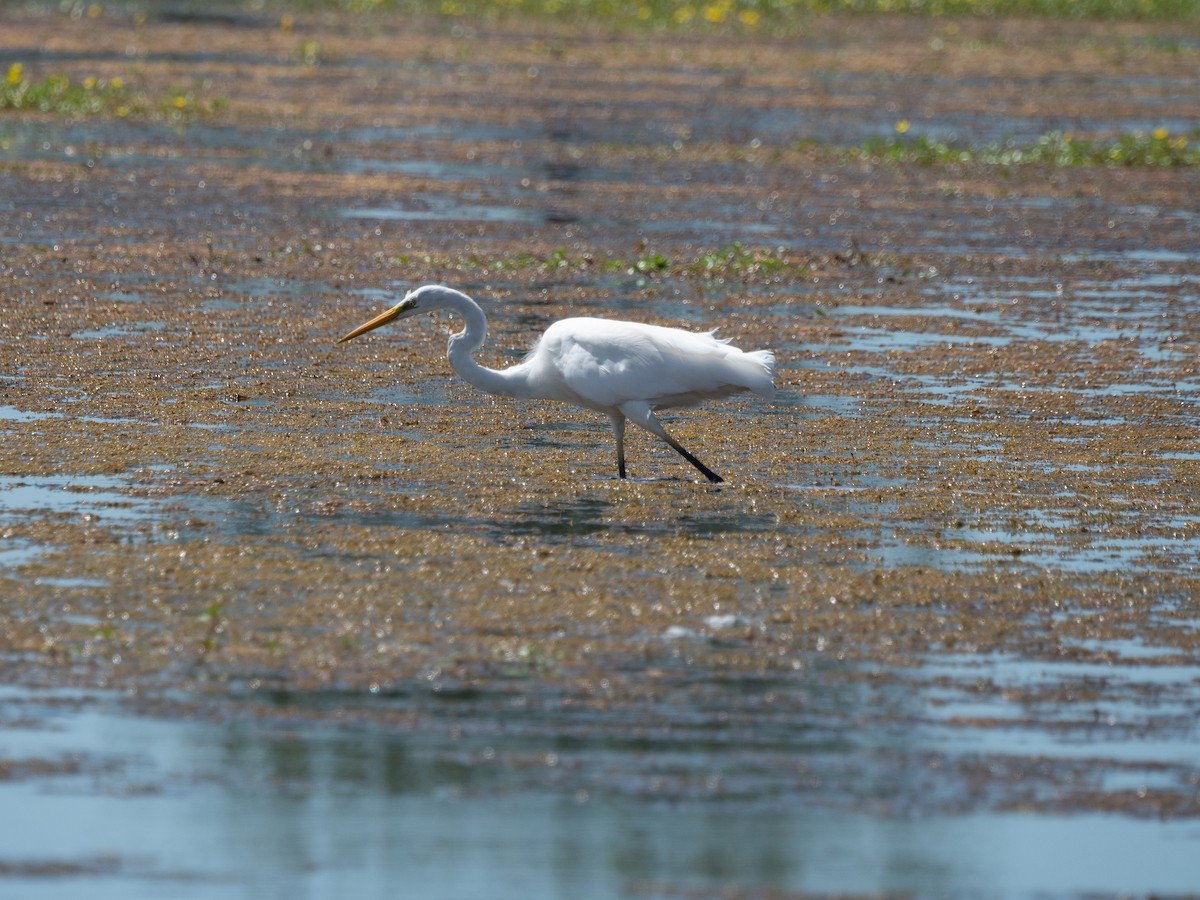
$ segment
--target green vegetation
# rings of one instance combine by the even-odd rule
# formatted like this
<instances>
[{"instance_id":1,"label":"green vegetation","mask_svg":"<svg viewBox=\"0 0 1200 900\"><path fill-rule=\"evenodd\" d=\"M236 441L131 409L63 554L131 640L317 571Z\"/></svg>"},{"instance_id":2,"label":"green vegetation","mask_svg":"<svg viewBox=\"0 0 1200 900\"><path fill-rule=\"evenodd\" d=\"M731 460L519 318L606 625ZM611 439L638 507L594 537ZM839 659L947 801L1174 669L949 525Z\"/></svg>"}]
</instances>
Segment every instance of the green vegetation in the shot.
<instances>
[{"instance_id":1,"label":"green vegetation","mask_svg":"<svg viewBox=\"0 0 1200 900\"><path fill-rule=\"evenodd\" d=\"M944 141L922 136L908 136L909 124L903 121L896 125L897 136L868 141L859 146L841 149L834 154L843 157L925 165L956 163L1009 166L1029 165L1068 166L1142 166L1175 167L1200 165L1200 140L1195 136L1174 136L1161 127L1149 132L1138 131L1122 134L1110 139L1080 137L1068 133L1052 132L1027 143L1008 141L974 147L951 140ZM820 148L819 144L807 144L808 147Z\"/></svg>"},{"instance_id":2,"label":"green vegetation","mask_svg":"<svg viewBox=\"0 0 1200 900\"><path fill-rule=\"evenodd\" d=\"M768 28L814 15L837 14L909 14L939 16L1034 16L1072 18L1151 19L1163 21L1195 21L1200 19L1200 5L1193 0L308 0L309 7L336 7L356 11L400 9L410 12L450 16L495 17L514 13L662 27L698 26L715 27Z\"/></svg>"},{"instance_id":3,"label":"green vegetation","mask_svg":"<svg viewBox=\"0 0 1200 900\"><path fill-rule=\"evenodd\" d=\"M206 632L200 641L195 663L198 667L204 665L210 655L218 648L219 638L224 630L225 625L223 604L218 601L209 605L199 617L200 621L206 623Z\"/></svg>"},{"instance_id":4,"label":"green vegetation","mask_svg":"<svg viewBox=\"0 0 1200 900\"><path fill-rule=\"evenodd\" d=\"M135 101L133 93L120 78L103 81L93 77L77 82L62 74L53 74L37 81L27 78L22 63L14 62L8 68L6 78L0 86L0 109L29 110L68 115L80 115L104 113L130 115Z\"/></svg>"},{"instance_id":5,"label":"green vegetation","mask_svg":"<svg viewBox=\"0 0 1200 900\"><path fill-rule=\"evenodd\" d=\"M774 252L744 247L741 243L735 243L729 247L704 254L687 267L691 272L707 277L716 277L720 278L732 276L769 275L789 269L795 271L804 268L782 256L782 250Z\"/></svg>"},{"instance_id":6,"label":"green vegetation","mask_svg":"<svg viewBox=\"0 0 1200 900\"><path fill-rule=\"evenodd\" d=\"M158 98L152 98L145 91L132 88L120 76L107 79L89 76L77 81L65 74L53 73L37 80L29 78L22 63L12 62L0 86L0 110L22 110L68 116L108 115L118 117L154 118L181 125L217 111L224 105L222 100L201 97L194 91L174 86L166 88Z\"/></svg>"}]
</instances>

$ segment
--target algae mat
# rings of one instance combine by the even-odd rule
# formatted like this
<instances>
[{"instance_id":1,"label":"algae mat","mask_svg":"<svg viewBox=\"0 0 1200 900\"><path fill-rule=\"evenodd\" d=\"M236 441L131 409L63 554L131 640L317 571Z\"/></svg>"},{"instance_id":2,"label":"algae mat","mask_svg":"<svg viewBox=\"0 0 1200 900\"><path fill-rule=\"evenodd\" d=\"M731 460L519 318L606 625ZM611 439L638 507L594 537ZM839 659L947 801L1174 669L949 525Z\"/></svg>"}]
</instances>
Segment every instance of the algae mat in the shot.
<instances>
[{"instance_id":1,"label":"algae mat","mask_svg":"<svg viewBox=\"0 0 1200 900\"><path fill-rule=\"evenodd\" d=\"M384 17L127 14L97 9L97 17L5 11L4 57L34 84L63 73L79 84L124 84L140 104L91 114L0 110L0 430L0 567L5 599L0 655L6 689L0 788L34 808L40 791L121 798L104 815L128 826L147 797L218 793L229 823L265 797L353 798L338 826L404 810L428 824L421 865L405 869L427 895L493 895L776 896L776 892L856 893L1182 891L1200 801L1197 450L1200 171L1195 166L887 161L869 143L918 133L976 145L1061 132L1180 141L1197 122L1196 36L1144 25L880 18L817 19L792 38L731 37ZM709 487L665 446L630 435L630 480L616 480L608 422L565 407L490 399L455 381L443 356L447 320L418 319L339 347L335 339L409 287L436 280L473 293L491 315L486 364L513 362L554 318L584 313L720 330L743 348L773 348L780 361L778 401L725 403L672 416L670 428L728 482ZM144 852L82 840L47 846L37 825L0 843L0 876L38 896L80 879L124 893L174 879L197 894L256 882L262 859L287 860L292 889L320 893L344 848L323 844L247 858L223 849L176 857L139 832ZM994 848L1012 834L1027 855L1075 834L1092 861L1008 867ZM541 824L463 864L481 815ZM171 760L136 761L155 740L178 748ZM415 836L372 832L383 856ZM551 860L523 853L570 834ZM947 847L905 868L913 845ZM453 883L439 859L483 881ZM577 828L612 836L604 855Z\"/></svg>"}]
</instances>

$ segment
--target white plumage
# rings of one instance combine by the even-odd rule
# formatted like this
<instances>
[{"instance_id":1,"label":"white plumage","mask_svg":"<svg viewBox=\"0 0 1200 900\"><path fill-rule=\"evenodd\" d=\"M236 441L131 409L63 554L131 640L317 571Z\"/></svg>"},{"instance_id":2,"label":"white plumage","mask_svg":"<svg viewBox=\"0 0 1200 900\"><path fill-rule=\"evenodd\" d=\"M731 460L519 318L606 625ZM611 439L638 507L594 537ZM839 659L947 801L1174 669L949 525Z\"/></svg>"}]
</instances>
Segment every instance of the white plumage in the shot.
<instances>
[{"instance_id":1,"label":"white plumage","mask_svg":"<svg viewBox=\"0 0 1200 900\"><path fill-rule=\"evenodd\" d=\"M744 352L709 332L697 332L640 323L583 317L563 319L551 325L521 363L500 371L481 366L471 357L486 338L486 319L480 307L469 296L444 286L428 285L410 292L400 303L342 337L344 342L399 318L444 307L461 315L466 327L449 339L448 360L465 381L488 393L520 398L558 400L610 415L616 441L619 476L625 478L624 429L627 418L668 443L712 482L723 480L673 439L654 415L656 409L693 406L705 401L751 391L768 400L773 397L774 354L767 350Z\"/></svg>"}]
</instances>

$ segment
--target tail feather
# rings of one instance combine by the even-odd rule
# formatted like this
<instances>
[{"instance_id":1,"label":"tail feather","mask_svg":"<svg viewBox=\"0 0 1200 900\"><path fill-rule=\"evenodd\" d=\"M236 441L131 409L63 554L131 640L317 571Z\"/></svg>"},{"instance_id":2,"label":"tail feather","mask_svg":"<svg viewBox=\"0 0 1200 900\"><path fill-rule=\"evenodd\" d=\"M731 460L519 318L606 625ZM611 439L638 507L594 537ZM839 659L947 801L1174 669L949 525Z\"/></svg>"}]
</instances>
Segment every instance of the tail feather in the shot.
<instances>
[{"instance_id":1,"label":"tail feather","mask_svg":"<svg viewBox=\"0 0 1200 900\"><path fill-rule=\"evenodd\" d=\"M739 372L742 376L738 384L767 400L773 399L775 392L774 382L775 368L775 357L773 352L768 350L742 352L737 361Z\"/></svg>"}]
</instances>

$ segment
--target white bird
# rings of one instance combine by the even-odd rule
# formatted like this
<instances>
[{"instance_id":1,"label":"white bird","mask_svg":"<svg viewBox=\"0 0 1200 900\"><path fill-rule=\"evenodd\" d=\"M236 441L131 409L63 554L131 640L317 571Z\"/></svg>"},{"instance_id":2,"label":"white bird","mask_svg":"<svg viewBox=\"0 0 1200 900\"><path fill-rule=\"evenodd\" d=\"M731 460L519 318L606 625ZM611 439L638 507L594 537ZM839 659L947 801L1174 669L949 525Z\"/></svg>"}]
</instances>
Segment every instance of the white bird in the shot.
<instances>
[{"instance_id":1,"label":"white bird","mask_svg":"<svg viewBox=\"0 0 1200 900\"><path fill-rule=\"evenodd\" d=\"M445 286L427 285L409 292L399 303L340 338L339 344L398 319L444 308L461 316L465 329L449 337L448 359L458 376L486 393L523 399L559 400L609 415L614 433L619 477L625 478L624 433L627 419L663 440L714 483L723 480L681 445L661 424L653 412L662 408L695 406L704 401L751 391L767 399L773 398L774 354L766 350L744 352L715 337L713 332L692 332L649 324L584 317L567 318L551 324L521 363L499 371L479 365L472 357L486 339L486 318L480 306L467 295Z\"/></svg>"}]
</instances>

